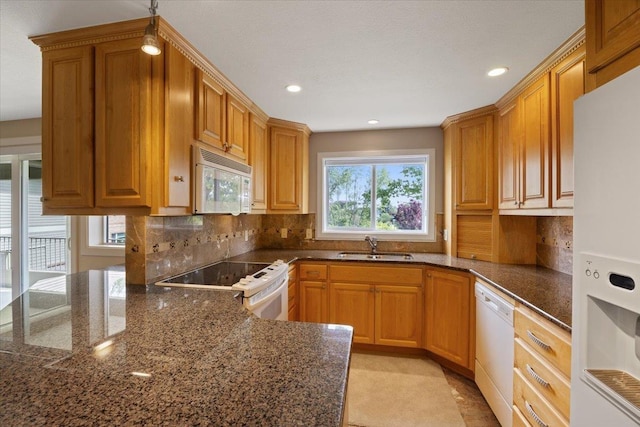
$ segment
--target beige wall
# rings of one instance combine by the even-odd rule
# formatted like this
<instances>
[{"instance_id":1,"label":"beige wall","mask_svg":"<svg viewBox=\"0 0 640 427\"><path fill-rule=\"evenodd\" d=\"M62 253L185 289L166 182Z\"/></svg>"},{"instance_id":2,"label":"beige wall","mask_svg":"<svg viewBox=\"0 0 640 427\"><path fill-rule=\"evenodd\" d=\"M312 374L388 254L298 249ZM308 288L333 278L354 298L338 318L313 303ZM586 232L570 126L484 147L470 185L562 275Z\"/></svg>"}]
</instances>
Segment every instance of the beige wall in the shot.
<instances>
[{"instance_id":1,"label":"beige wall","mask_svg":"<svg viewBox=\"0 0 640 427\"><path fill-rule=\"evenodd\" d=\"M416 128L338 132L313 133L310 138L309 163L309 211L316 214L317 194L318 185L317 178L317 156L319 152L363 151L432 148L436 149L436 157L435 161L436 167L435 198L436 213L443 213L444 160L443 153L443 133L440 127L426 127L422 128Z\"/></svg>"}]
</instances>

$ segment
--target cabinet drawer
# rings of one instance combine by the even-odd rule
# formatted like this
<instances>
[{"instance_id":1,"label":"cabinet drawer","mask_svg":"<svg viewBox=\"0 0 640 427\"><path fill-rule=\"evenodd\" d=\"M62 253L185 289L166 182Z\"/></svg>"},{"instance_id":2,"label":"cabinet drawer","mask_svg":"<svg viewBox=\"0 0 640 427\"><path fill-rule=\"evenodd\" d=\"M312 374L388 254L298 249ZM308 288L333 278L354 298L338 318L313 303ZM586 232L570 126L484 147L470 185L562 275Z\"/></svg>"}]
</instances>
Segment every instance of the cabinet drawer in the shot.
<instances>
[{"instance_id":1,"label":"cabinet drawer","mask_svg":"<svg viewBox=\"0 0 640 427\"><path fill-rule=\"evenodd\" d=\"M519 369L514 368L514 403L530 424L534 426L539 426L546 425L550 427L568 427L570 423L560 413L535 390L529 386L522 373Z\"/></svg>"},{"instance_id":2,"label":"cabinet drawer","mask_svg":"<svg viewBox=\"0 0 640 427\"><path fill-rule=\"evenodd\" d=\"M512 423L513 421L512 427L532 427L532 425L530 424L522 413L517 406L513 405L512 408L513 412Z\"/></svg>"},{"instance_id":3,"label":"cabinet drawer","mask_svg":"<svg viewBox=\"0 0 640 427\"><path fill-rule=\"evenodd\" d=\"M515 333L533 349L549 361L570 379L571 374L571 338L568 332L542 318L525 307L518 306L515 312Z\"/></svg>"},{"instance_id":4,"label":"cabinet drawer","mask_svg":"<svg viewBox=\"0 0 640 427\"><path fill-rule=\"evenodd\" d=\"M534 388L550 402L562 415L568 419L570 415L570 384L566 377L541 357L519 338L515 338L515 367L519 369L528 382L530 387Z\"/></svg>"},{"instance_id":5,"label":"cabinet drawer","mask_svg":"<svg viewBox=\"0 0 640 427\"><path fill-rule=\"evenodd\" d=\"M401 285L412 284L422 284L423 280L423 272L422 268L414 268L371 266L338 265L332 265L330 275L332 281L364 282L369 283L397 284Z\"/></svg>"},{"instance_id":6,"label":"cabinet drawer","mask_svg":"<svg viewBox=\"0 0 640 427\"><path fill-rule=\"evenodd\" d=\"M299 276L301 280L326 280L327 276L327 265L319 264L299 264Z\"/></svg>"}]
</instances>

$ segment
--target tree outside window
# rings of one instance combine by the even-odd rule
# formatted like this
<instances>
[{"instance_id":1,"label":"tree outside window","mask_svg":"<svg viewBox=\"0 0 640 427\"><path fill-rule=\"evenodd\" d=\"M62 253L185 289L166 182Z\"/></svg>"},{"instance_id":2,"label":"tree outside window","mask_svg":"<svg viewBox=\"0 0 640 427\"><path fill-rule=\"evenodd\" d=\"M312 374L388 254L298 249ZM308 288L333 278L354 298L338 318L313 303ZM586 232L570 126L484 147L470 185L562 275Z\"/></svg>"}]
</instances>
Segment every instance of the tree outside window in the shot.
<instances>
[{"instance_id":1,"label":"tree outside window","mask_svg":"<svg viewBox=\"0 0 640 427\"><path fill-rule=\"evenodd\" d=\"M429 231L429 190L429 169L430 155L414 155L367 157L323 157L322 162L323 189L322 208L322 233L352 235L346 238L358 238L362 234L420 236L419 240L424 240Z\"/></svg>"}]
</instances>

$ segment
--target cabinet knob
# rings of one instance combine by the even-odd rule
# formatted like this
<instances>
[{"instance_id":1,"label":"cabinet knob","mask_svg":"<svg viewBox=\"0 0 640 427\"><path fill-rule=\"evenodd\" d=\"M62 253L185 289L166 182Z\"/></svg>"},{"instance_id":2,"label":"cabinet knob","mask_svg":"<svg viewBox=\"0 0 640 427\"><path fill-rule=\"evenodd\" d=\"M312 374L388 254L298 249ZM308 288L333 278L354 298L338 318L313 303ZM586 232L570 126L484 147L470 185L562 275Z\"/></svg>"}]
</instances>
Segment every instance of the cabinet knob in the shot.
<instances>
[{"instance_id":1,"label":"cabinet knob","mask_svg":"<svg viewBox=\"0 0 640 427\"><path fill-rule=\"evenodd\" d=\"M49 200L44 197L41 197L40 200L41 204L43 202L45 202Z\"/></svg>"},{"instance_id":2,"label":"cabinet knob","mask_svg":"<svg viewBox=\"0 0 640 427\"><path fill-rule=\"evenodd\" d=\"M476 255L474 254L472 254L471 257L471 259L476 259Z\"/></svg>"},{"instance_id":3,"label":"cabinet knob","mask_svg":"<svg viewBox=\"0 0 640 427\"><path fill-rule=\"evenodd\" d=\"M184 177L182 176L174 176L174 180L177 182L184 182Z\"/></svg>"},{"instance_id":4,"label":"cabinet knob","mask_svg":"<svg viewBox=\"0 0 640 427\"><path fill-rule=\"evenodd\" d=\"M514 201L514 205L517 205L515 206L519 205L519 202L518 201Z\"/></svg>"},{"instance_id":5,"label":"cabinet knob","mask_svg":"<svg viewBox=\"0 0 640 427\"><path fill-rule=\"evenodd\" d=\"M428 278L431 278L432 276L431 272L430 274L429 272L427 275Z\"/></svg>"}]
</instances>

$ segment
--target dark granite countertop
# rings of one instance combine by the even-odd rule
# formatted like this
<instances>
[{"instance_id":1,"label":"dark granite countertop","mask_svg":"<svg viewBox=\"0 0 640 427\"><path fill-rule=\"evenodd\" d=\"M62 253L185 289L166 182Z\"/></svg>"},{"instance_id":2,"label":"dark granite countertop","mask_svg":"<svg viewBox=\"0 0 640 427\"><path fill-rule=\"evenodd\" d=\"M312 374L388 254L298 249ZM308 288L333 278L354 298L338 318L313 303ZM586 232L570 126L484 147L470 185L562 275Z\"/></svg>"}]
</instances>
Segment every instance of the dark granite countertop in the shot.
<instances>
[{"instance_id":1,"label":"dark granite countertop","mask_svg":"<svg viewBox=\"0 0 640 427\"><path fill-rule=\"evenodd\" d=\"M456 258L441 254L413 253L413 260L383 261L378 260L358 261L356 262L385 263L412 263L451 268L463 271L469 271L519 302L527 306L566 330L571 331L572 302L572 276L546 268L530 265L520 265L500 264ZM271 262L278 258L290 262L296 260L311 260L353 262L352 260L337 257L340 251L312 250L274 250L266 249L246 253L231 259L234 260Z\"/></svg>"},{"instance_id":2,"label":"dark granite countertop","mask_svg":"<svg viewBox=\"0 0 640 427\"><path fill-rule=\"evenodd\" d=\"M233 297L233 292L147 286L124 286L123 267L67 275L62 294L30 289L0 312L3 324L0 330L0 425L104 425L327 426L340 426L343 414L353 329L344 326L262 320L248 313Z\"/></svg>"}]
</instances>

